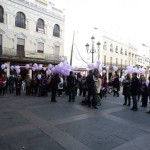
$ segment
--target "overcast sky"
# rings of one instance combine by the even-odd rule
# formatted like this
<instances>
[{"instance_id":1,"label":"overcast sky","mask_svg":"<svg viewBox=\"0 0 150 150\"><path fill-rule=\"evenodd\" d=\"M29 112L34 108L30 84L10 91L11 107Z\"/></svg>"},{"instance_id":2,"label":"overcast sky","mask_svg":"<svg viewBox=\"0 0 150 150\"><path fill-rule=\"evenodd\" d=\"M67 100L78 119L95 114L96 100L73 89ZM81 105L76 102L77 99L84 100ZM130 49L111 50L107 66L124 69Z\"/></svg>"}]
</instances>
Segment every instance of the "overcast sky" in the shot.
<instances>
[{"instance_id":1,"label":"overcast sky","mask_svg":"<svg viewBox=\"0 0 150 150\"><path fill-rule=\"evenodd\" d=\"M80 51L85 49L85 45L87 41L90 45L90 37L94 34L97 40L101 40L100 35L103 31L107 32L119 38L119 39L126 40L134 44L143 43L150 45L150 20L149 16L150 12L150 0L52 0L53 3L58 7L65 10L65 47L66 52L70 51L72 42L73 31L77 31L75 38L76 43ZM94 27L98 28L95 32Z\"/></svg>"}]
</instances>

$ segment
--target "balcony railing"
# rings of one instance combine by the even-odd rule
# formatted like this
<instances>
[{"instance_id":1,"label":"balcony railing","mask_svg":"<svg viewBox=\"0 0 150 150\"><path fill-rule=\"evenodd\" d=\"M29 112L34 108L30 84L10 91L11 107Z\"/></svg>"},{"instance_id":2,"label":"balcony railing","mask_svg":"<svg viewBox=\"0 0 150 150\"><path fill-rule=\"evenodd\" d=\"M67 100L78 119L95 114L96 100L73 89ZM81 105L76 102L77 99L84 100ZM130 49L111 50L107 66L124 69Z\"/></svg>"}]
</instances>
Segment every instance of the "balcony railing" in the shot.
<instances>
[{"instance_id":1,"label":"balcony railing","mask_svg":"<svg viewBox=\"0 0 150 150\"><path fill-rule=\"evenodd\" d=\"M66 59L68 58L66 56L54 55L55 54L42 53L38 53L30 51L26 51L25 53L25 57L34 58L42 59L47 60L57 61L61 61L61 59L67 60Z\"/></svg>"},{"instance_id":2,"label":"balcony railing","mask_svg":"<svg viewBox=\"0 0 150 150\"><path fill-rule=\"evenodd\" d=\"M17 50L15 49L6 48L2 48L2 50L0 50L0 57L20 57L18 58L19 60L21 56L22 57L32 59L37 59L49 61L58 61L58 62L63 60L67 60L67 57L65 56L51 54L45 53L39 53L30 51L26 51L23 53L17 53Z\"/></svg>"}]
</instances>

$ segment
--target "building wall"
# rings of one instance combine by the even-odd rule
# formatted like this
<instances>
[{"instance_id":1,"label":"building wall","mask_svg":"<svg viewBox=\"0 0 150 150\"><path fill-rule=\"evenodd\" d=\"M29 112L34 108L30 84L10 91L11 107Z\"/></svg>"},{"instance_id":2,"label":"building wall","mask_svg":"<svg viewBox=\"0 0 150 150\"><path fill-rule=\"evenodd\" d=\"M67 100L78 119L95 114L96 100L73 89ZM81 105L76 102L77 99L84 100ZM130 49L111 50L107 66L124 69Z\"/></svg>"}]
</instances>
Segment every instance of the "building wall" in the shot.
<instances>
[{"instance_id":1,"label":"building wall","mask_svg":"<svg viewBox=\"0 0 150 150\"><path fill-rule=\"evenodd\" d=\"M33 58L37 58L38 60L38 55L44 55L41 58L45 59L45 54L46 56L51 55L55 55L55 51L53 47L58 46L60 47L59 52L59 56L64 56L64 21L63 13L62 11L55 8L54 5L46 0L35 0L30 1L24 0L25 1L19 0L0 0L0 5L3 7L4 11L4 23L0 23L0 34L3 34L3 54L7 52L7 50L16 52L17 40L17 38L21 38L25 39L25 53L27 57L31 57L32 59L32 54L35 53ZM26 18L26 29L21 28L15 26L15 20L17 12L23 12ZM37 20L40 18L44 20L45 28L44 26L45 33L40 33L36 31L36 26ZM37 54L37 42L40 42L44 43L44 54ZM60 28L60 37L54 37L53 34L54 24L58 24Z\"/></svg>"}]
</instances>

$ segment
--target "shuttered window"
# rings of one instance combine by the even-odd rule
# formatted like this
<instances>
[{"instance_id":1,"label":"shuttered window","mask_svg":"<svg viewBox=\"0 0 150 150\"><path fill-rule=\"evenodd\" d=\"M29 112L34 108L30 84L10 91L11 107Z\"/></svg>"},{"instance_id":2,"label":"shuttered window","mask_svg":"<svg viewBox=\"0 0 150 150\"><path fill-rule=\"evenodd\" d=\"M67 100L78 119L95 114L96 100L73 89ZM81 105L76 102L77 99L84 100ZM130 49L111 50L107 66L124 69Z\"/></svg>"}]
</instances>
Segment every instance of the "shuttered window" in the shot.
<instances>
[{"instance_id":1,"label":"shuttered window","mask_svg":"<svg viewBox=\"0 0 150 150\"><path fill-rule=\"evenodd\" d=\"M54 55L58 55L57 56L59 55L59 51L60 47L59 46L55 46L54 51Z\"/></svg>"},{"instance_id":2,"label":"shuttered window","mask_svg":"<svg viewBox=\"0 0 150 150\"><path fill-rule=\"evenodd\" d=\"M17 38L17 54L18 56L22 56L22 58L25 54L24 50L25 46L25 40L20 38Z\"/></svg>"},{"instance_id":3,"label":"shuttered window","mask_svg":"<svg viewBox=\"0 0 150 150\"><path fill-rule=\"evenodd\" d=\"M37 52L39 53L43 53L44 51L44 43L38 42L37 45Z\"/></svg>"}]
</instances>

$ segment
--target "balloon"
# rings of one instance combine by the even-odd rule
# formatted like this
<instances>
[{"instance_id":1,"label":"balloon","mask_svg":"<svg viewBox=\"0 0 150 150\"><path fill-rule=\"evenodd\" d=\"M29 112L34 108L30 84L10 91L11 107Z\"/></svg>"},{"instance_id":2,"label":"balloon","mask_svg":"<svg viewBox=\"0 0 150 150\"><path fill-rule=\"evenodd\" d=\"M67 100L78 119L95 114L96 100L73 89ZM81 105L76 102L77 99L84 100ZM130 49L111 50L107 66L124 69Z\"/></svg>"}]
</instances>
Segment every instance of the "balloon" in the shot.
<instances>
[{"instance_id":1,"label":"balloon","mask_svg":"<svg viewBox=\"0 0 150 150\"><path fill-rule=\"evenodd\" d=\"M96 62L98 66L101 64L100 60L99 60Z\"/></svg>"},{"instance_id":2,"label":"balloon","mask_svg":"<svg viewBox=\"0 0 150 150\"><path fill-rule=\"evenodd\" d=\"M41 79L42 75L41 77L41 74L38 74L37 77L39 79Z\"/></svg>"},{"instance_id":3,"label":"balloon","mask_svg":"<svg viewBox=\"0 0 150 150\"><path fill-rule=\"evenodd\" d=\"M125 70L125 74L128 74L130 72L127 70Z\"/></svg>"},{"instance_id":4,"label":"balloon","mask_svg":"<svg viewBox=\"0 0 150 150\"><path fill-rule=\"evenodd\" d=\"M50 69L53 67L52 64L49 64L48 67Z\"/></svg>"},{"instance_id":5,"label":"balloon","mask_svg":"<svg viewBox=\"0 0 150 150\"><path fill-rule=\"evenodd\" d=\"M11 69L11 70L15 70L13 69L15 68L12 64Z\"/></svg>"},{"instance_id":6,"label":"balloon","mask_svg":"<svg viewBox=\"0 0 150 150\"><path fill-rule=\"evenodd\" d=\"M7 69L4 69L4 72L7 72Z\"/></svg>"},{"instance_id":7,"label":"balloon","mask_svg":"<svg viewBox=\"0 0 150 150\"><path fill-rule=\"evenodd\" d=\"M20 69L18 67L16 70L17 75L18 74L20 73Z\"/></svg>"},{"instance_id":8,"label":"balloon","mask_svg":"<svg viewBox=\"0 0 150 150\"><path fill-rule=\"evenodd\" d=\"M39 71L40 70L42 69L42 65L41 63L38 67Z\"/></svg>"},{"instance_id":9,"label":"balloon","mask_svg":"<svg viewBox=\"0 0 150 150\"><path fill-rule=\"evenodd\" d=\"M29 69L30 65L28 64L26 64L26 69Z\"/></svg>"},{"instance_id":10,"label":"balloon","mask_svg":"<svg viewBox=\"0 0 150 150\"><path fill-rule=\"evenodd\" d=\"M2 64L1 67L2 70L6 67L5 64Z\"/></svg>"},{"instance_id":11,"label":"balloon","mask_svg":"<svg viewBox=\"0 0 150 150\"><path fill-rule=\"evenodd\" d=\"M118 70L118 67L117 66L113 66L113 70L116 71Z\"/></svg>"},{"instance_id":12,"label":"balloon","mask_svg":"<svg viewBox=\"0 0 150 150\"><path fill-rule=\"evenodd\" d=\"M44 72L46 69L46 67L43 67Z\"/></svg>"},{"instance_id":13,"label":"balloon","mask_svg":"<svg viewBox=\"0 0 150 150\"><path fill-rule=\"evenodd\" d=\"M36 70L33 66L32 69L34 72Z\"/></svg>"},{"instance_id":14,"label":"balloon","mask_svg":"<svg viewBox=\"0 0 150 150\"><path fill-rule=\"evenodd\" d=\"M35 63L33 65L34 68L37 68L38 65Z\"/></svg>"},{"instance_id":15,"label":"balloon","mask_svg":"<svg viewBox=\"0 0 150 150\"><path fill-rule=\"evenodd\" d=\"M106 70L108 71L109 70L109 66L106 66Z\"/></svg>"}]
</instances>

